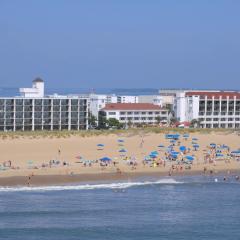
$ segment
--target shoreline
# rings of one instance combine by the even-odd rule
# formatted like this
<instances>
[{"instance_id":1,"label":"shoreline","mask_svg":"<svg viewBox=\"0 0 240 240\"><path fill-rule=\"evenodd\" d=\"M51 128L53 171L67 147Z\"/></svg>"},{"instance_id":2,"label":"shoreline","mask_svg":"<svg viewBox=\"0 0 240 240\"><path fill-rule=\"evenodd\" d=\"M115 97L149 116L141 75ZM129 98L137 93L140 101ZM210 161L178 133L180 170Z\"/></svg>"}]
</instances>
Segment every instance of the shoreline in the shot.
<instances>
[{"instance_id":1,"label":"shoreline","mask_svg":"<svg viewBox=\"0 0 240 240\"><path fill-rule=\"evenodd\" d=\"M46 186L66 186L72 184L95 183L99 183L99 184L103 181L114 181L121 180L119 181L129 180L134 180L138 178L145 177L157 177L161 178L166 177L191 176L200 176L198 175L207 176L212 176L224 174L229 174L228 171L231 171L231 175L240 174L240 169L239 171L235 169L229 170L215 170L211 174L209 170L206 174L205 172L198 170L194 170L179 172L175 172L170 175L166 172L135 172L113 173L91 173L85 174L63 175L35 175L31 177L30 183L28 186L28 177L24 176L20 176L2 177L0 179L0 187L24 187L29 186L27 187Z\"/></svg>"}]
</instances>

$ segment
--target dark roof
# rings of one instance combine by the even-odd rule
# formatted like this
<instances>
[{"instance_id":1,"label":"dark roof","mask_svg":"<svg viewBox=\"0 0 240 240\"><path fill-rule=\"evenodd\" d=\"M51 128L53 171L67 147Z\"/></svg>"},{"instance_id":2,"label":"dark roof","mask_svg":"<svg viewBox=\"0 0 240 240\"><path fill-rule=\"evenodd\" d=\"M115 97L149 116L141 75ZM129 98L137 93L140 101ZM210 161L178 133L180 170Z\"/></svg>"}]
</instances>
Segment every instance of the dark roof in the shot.
<instances>
[{"instance_id":1,"label":"dark roof","mask_svg":"<svg viewBox=\"0 0 240 240\"><path fill-rule=\"evenodd\" d=\"M110 104L106 104L106 106L101 110L162 110L162 108L160 106L149 103L114 103Z\"/></svg>"},{"instance_id":2,"label":"dark roof","mask_svg":"<svg viewBox=\"0 0 240 240\"><path fill-rule=\"evenodd\" d=\"M38 77L39 78L36 78L32 81L35 82L44 82L42 79Z\"/></svg>"},{"instance_id":3,"label":"dark roof","mask_svg":"<svg viewBox=\"0 0 240 240\"><path fill-rule=\"evenodd\" d=\"M240 92L227 92L223 91L215 92L202 92L199 91L195 92L186 92L186 96L203 96L203 97L207 96L207 98L213 98L211 97L218 98L223 97L221 98L226 99L228 96L231 100L232 99L236 96L237 99L240 99Z\"/></svg>"}]
</instances>

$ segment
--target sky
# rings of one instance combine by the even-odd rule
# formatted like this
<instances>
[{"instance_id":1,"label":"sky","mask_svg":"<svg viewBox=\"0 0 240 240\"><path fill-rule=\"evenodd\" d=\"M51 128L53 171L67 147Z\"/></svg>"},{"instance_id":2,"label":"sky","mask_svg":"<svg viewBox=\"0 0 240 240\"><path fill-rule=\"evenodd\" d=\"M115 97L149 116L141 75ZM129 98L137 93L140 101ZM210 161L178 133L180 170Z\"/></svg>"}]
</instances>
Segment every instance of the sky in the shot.
<instances>
[{"instance_id":1,"label":"sky","mask_svg":"<svg viewBox=\"0 0 240 240\"><path fill-rule=\"evenodd\" d=\"M42 0L38 1L30 0L0 0L0 86L15 87L30 87L32 80L36 77L41 77L48 88L87 88L91 89L104 88L192 88L211 89L215 88L226 89L240 88L240 0L203 0L199 1L187 0L111 0Z\"/></svg>"}]
</instances>

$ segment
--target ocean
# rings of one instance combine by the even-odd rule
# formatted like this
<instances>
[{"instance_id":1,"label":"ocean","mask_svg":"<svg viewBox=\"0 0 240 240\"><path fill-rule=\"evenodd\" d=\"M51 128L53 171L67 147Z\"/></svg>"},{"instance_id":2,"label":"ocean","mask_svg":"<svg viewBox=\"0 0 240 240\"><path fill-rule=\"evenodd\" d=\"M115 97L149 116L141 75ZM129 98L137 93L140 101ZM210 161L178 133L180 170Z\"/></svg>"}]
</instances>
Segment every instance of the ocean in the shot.
<instances>
[{"instance_id":1,"label":"ocean","mask_svg":"<svg viewBox=\"0 0 240 240\"><path fill-rule=\"evenodd\" d=\"M68 186L36 187L0 188L0 239L28 240L32 239L69 240L90 240L94 239L105 240L111 239L116 240L133 240L182 239L209 239L213 240L240 239L240 193L239 189L240 183L232 177L224 182L222 176L215 177L189 176L188 177L160 178L143 178L125 182L84 183Z\"/></svg>"},{"instance_id":2,"label":"ocean","mask_svg":"<svg viewBox=\"0 0 240 240\"><path fill-rule=\"evenodd\" d=\"M116 88L118 89L112 88L101 88L97 89L79 88L47 88L46 87L45 92L46 95L50 95L55 93L64 95L71 94L88 94L92 92L99 94L107 94L126 95L158 95L158 93L159 89L150 88L138 89L128 89L120 88L122 89ZM0 97L6 97L19 96L19 89L17 88L4 87L0 87Z\"/></svg>"}]
</instances>

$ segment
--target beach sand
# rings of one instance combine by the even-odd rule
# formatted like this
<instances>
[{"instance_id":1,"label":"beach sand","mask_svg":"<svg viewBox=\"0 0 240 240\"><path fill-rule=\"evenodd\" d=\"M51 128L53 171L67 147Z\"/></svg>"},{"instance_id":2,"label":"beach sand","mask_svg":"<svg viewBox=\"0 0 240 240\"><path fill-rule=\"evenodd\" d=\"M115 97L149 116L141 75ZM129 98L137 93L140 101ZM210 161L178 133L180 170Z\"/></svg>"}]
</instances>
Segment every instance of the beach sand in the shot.
<instances>
[{"instance_id":1,"label":"beach sand","mask_svg":"<svg viewBox=\"0 0 240 240\"><path fill-rule=\"evenodd\" d=\"M149 175L153 174L157 176L168 176L172 163L167 163L165 167L161 165L157 167L152 167L142 164L143 158L152 151L158 150L158 145L161 144L168 146L170 141L165 139L165 134L149 133L142 135L144 133L135 134L126 132L118 135L116 134L84 137L78 136L70 136L66 138L52 137L51 138L43 137L34 138L28 137L20 137L16 139L0 139L0 165L7 161L11 161L11 166L16 169L0 169L0 185L4 186L23 185L37 185L62 184L74 182L127 179L137 176ZM173 171L172 175L197 174L202 173L205 166L209 172L211 169L214 173L233 171L237 173L240 171L240 162L233 160L227 162L220 160L214 164L204 163L204 153L208 145L213 142L217 144L224 144L229 146L231 150L237 150L240 146L240 137L234 133L221 132L203 133L191 133L188 141L181 139L181 145L192 147L192 138L195 136L200 147L198 151L190 151L190 155L194 154L196 158L194 161L190 170L184 168L180 171ZM106 156L112 158L117 165L110 164L103 170L99 163L92 164L92 166L84 166L76 156L81 156L83 160L96 160ZM133 170L120 155L119 149L123 148L127 150L126 156L132 157L136 158L137 167ZM43 164L48 165L49 161L54 159L61 162L60 164L52 167L42 167ZM164 158L164 151L159 151L160 158ZM100 151L96 144L104 144ZM119 139L125 140L120 147ZM68 165L63 166L64 160ZM121 173L117 172L118 167ZM178 145L174 148L178 150Z\"/></svg>"}]
</instances>

